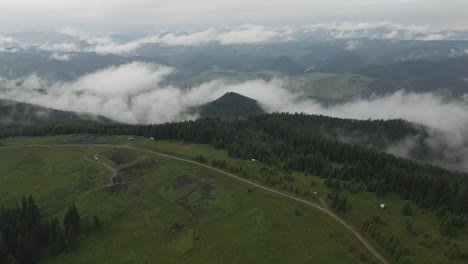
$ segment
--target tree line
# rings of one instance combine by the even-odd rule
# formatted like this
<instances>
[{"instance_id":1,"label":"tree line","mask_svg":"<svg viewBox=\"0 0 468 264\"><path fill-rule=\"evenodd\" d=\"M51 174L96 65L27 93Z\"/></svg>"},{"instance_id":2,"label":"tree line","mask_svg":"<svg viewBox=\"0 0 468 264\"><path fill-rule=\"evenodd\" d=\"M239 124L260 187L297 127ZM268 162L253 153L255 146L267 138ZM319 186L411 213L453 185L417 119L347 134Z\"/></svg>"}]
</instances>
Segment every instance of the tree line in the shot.
<instances>
[{"instance_id":1,"label":"tree line","mask_svg":"<svg viewBox=\"0 0 468 264\"><path fill-rule=\"evenodd\" d=\"M38 263L42 256L54 256L59 254L66 250L71 250L77 247L78 239L81 233L101 230L102 226L98 217L94 215L92 226L83 221L75 205L70 205L62 223L55 217L49 221L41 221L41 216L40 211L34 199L30 196L27 198L23 197L20 203L13 207L2 207L0 211L0 263L13 264L31 264Z\"/></svg>"}]
</instances>

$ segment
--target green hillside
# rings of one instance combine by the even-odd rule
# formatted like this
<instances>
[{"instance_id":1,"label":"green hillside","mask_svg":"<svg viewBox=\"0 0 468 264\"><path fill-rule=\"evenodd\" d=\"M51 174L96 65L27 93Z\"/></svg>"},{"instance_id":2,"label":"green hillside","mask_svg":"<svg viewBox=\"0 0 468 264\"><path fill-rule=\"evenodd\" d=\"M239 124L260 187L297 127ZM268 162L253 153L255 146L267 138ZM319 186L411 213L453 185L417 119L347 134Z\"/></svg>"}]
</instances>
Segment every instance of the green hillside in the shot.
<instances>
[{"instance_id":1,"label":"green hillside","mask_svg":"<svg viewBox=\"0 0 468 264\"><path fill-rule=\"evenodd\" d=\"M293 80L297 89L309 96L319 97L327 99L346 100L354 98L369 88L369 85L373 79L363 75L347 73L336 74L320 73L311 73L294 77Z\"/></svg>"},{"instance_id":2,"label":"green hillside","mask_svg":"<svg viewBox=\"0 0 468 264\"><path fill-rule=\"evenodd\" d=\"M221 68L216 65L209 70L203 72L193 77L188 80L188 85L193 86L199 85L203 83L208 82L215 80L221 79L230 83L238 83L258 79L268 80L272 79L276 77L286 77L289 75L276 71L251 71L247 72L230 70L226 70Z\"/></svg>"},{"instance_id":3,"label":"green hillside","mask_svg":"<svg viewBox=\"0 0 468 264\"><path fill-rule=\"evenodd\" d=\"M375 263L372 258L349 233L328 217L305 205L225 176L211 169L138 150L77 145L73 147L60 146L68 136L37 138L13 138L1 140L0 163L0 206L13 206L24 194L32 194L40 208L43 219L62 218L71 203L76 204L83 222L96 214L102 220L103 228L101 232L81 235L78 247L52 257L45 257L41 263L248 263L332 263L340 264ZM118 177L129 184L118 191L108 192L109 169L92 158L97 152L101 161L119 170ZM262 165L229 160L229 165L245 166L246 172L255 177ZM197 146L194 150L210 158L207 162L211 163L213 154L225 160L225 153L209 148L201 149ZM126 144L127 137L118 137L102 140L108 144ZM174 143L175 150L190 150L191 146ZM160 143L137 137L137 142L158 145ZM144 148L144 144L134 146ZM33 144L37 147L26 147Z\"/></svg>"},{"instance_id":4,"label":"green hillside","mask_svg":"<svg viewBox=\"0 0 468 264\"><path fill-rule=\"evenodd\" d=\"M216 100L206 104L199 107L199 113L201 117L208 118L218 118L230 120L235 119L243 119L248 117L248 116L261 114L265 112L259 106L257 101L252 99L233 92L228 92L221 97Z\"/></svg>"}]
</instances>

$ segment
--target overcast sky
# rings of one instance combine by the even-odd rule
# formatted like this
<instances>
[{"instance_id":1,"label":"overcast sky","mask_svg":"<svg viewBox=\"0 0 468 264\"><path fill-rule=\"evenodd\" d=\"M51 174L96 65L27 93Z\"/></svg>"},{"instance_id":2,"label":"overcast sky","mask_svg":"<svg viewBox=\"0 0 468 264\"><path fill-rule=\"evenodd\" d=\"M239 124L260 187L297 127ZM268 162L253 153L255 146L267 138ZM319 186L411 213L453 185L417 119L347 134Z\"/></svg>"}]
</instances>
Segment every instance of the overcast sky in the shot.
<instances>
[{"instance_id":1,"label":"overcast sky","mask_svg":"<svg viewBox=\"0 0 468 264\"><path fill-rule=\"evenodd\" d=\"M151 32L165 30L175 30L198 29L210 27L236 26L248 23L272 26L297 25L304 25L313 23L351 21L381 21L385 20L403 24L428 24L434 29L468 29L468 0L234 0L73 0L0 0L0 32L35 31L43 31L58 30L64 27L73 27L92 32Z\"/></svg>"}]
</instances>

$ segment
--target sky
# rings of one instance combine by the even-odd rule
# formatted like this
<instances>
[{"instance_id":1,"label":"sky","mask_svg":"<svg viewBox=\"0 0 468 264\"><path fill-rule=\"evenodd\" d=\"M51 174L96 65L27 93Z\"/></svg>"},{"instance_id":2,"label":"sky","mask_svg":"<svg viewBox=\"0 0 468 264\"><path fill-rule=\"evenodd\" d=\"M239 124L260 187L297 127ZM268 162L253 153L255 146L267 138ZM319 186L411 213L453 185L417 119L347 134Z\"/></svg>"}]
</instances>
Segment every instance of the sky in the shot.
<instances>
[{"instance_id":1,"label":"sky","mask_svg":"<svg viewBox=\"0 0 468 264\"><path fill-rule=\"evenodd\" d=\"M0 0L0 33L28 31L52 31L67 27L77 28L90 32L154 32L164 30L179 30L200 29L210 27L238 26L245 24L260 24L268 26L282 26L286 25L299 26L315 23L351 21L391 21L402 24L419 24L430 25L434 30L449 29L468 29L468 17L465 12L468 8L468 1L463 0L304 0L195 0L44 0Z\"/></svg>"}]
</instances>

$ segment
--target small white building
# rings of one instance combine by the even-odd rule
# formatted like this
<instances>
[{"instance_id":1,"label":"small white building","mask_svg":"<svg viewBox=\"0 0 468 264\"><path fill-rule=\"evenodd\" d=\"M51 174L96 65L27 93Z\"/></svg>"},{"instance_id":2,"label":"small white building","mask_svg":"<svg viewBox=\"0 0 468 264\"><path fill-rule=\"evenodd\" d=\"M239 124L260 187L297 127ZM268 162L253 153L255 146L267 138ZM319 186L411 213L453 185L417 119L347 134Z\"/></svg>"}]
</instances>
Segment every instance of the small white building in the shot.
<instances>
[{"instance_id":1,"label":"small white building","mask_svg":"<svg viewBox=\"0 0 468 264\"><path fill-rule=\"evenodd\" d=\"M379 208L380 206L380 209L384 209L388 206L384 204L380 204Z\"/></svg>"},{"instance_id":2,"label":"small white building","mask_svg":"<svg viewBox=\"0 0 468 264\"><path fill-rule=\"evenodd\" d=\"M257 161L256 160L252 158L251 161L253 162Z\"/></svg>"},{"instance_id":3,"label":"small white building","mask_svg":"<svg viewBox=\"0 0 468 264\"><path fill-rule=\"evenodd\" d=\"M318 195L318 192L313 192L314 195Z\"/></svg>"},{"instance_id":4,"label":"small white building","mask_svg":"<svg viewBox=\"0 0 468 264\"><path fill-rule=\"evenodd\" d=\"M154 137L150 137L149 139L153 141L154 141Z\"/></svg>"}]
</instances>

